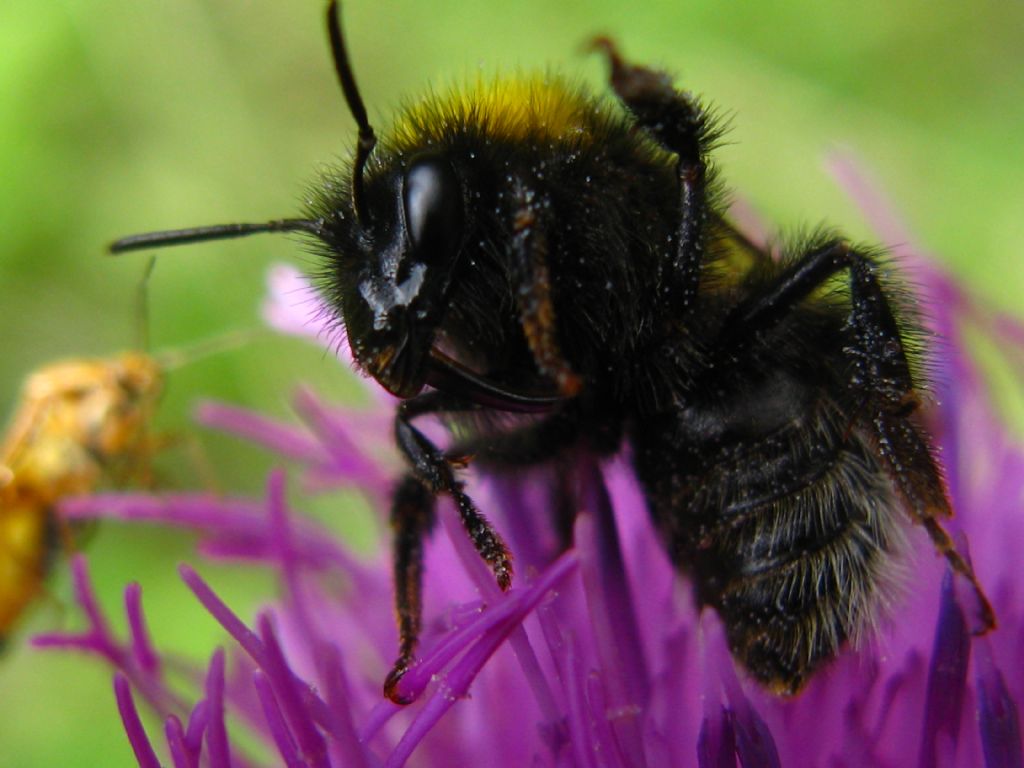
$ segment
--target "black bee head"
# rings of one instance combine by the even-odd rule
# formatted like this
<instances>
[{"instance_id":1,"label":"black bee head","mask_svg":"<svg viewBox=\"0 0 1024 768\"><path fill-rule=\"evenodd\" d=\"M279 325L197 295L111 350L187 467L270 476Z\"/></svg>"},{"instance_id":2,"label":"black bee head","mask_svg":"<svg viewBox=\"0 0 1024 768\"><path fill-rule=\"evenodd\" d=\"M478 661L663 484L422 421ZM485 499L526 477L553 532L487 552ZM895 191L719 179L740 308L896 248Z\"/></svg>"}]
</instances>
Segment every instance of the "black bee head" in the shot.
<instances>
[{"instance_id":1,"label":"black bee head","mask_svg":"<svg viewBox=\"0 0 1024 768\"><path fill-rule=\"evenodd\" d=\"M145 233L120 239L110 246L112 253L243 236L264 232L299 232L312 237L327 264L320 291L344 328L357 363L391 393L404 399L416 395L425 384L436 330L445 310L452 271L464 239L465 200L463 186L450 162L437 151L406 155L373 153L377 140L369 121L349 63L336 4L334 0L327 7L327 24L335 66L347 104L360 129L352 167L338 179L329 176L318 186L306 218L277 220L261 223L227 224ZM373 154L373 169L367 167Z\"/></svg>"},{"instance_id":2,"label":"black bee head","mask_svg":"<svg viewBox=\"0 0 1024 768\"><path fill-rule=\"evenodd\" d=\"M420 154L397 164L396 170L377 177L367 188L363 207L357 207L351 194L333 203L326 199L312 213L322 226L320 249L330 264L321 285L325 298L340 314L356 362L392 394L404 398L417 394L424 385L434 335L446 308L452 272L464 239L465 202L461 183L452 165L439 154Z\"/></svg>"},{"instance_id":3,"label":"black bee head","mask_svg":"<svg viewBox=\"0 0 1024 768\"><path fill-rule=\"evenodd\" d=\"M436 150L412 153L374 152L377 143L348 60L336 0L327 6L327 24L335 66L346 102L360 130L351 168L339 177L328 176L317 186L305 218L207 226L144 233L120 239L109 246L113 253L243 236L266 232L298 232L311 237L327 265L320 288L332 315L343 325L357 364L391 393L404 399L416 395L426 383L434 338L445 311L454 266L465 238L466 198L460 179L449 159Z\"/></svg>"}]
</instances>

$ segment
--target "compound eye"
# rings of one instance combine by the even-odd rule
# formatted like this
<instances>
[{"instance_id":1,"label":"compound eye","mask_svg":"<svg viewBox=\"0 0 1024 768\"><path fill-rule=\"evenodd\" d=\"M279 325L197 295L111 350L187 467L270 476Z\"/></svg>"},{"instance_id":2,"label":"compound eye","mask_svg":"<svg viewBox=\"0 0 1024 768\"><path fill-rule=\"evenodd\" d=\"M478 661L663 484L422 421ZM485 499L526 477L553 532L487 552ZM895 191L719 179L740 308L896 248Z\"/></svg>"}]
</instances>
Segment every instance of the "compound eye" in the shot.
<instances>
[{"instance_id":1,"label":"compound eye","mask_svg":"<svg viewBox=\"0 0 1024 768\"><path fill-rule=\"evenodd\" d=\"M413 160L405 174L403 196L405 219L409 238L418 258L427 263L439 261L456 250L461 239L463 219L463 197L460 183L451 166L446 160L436 156L422 156Z\"/></svg>"}]
</instances>

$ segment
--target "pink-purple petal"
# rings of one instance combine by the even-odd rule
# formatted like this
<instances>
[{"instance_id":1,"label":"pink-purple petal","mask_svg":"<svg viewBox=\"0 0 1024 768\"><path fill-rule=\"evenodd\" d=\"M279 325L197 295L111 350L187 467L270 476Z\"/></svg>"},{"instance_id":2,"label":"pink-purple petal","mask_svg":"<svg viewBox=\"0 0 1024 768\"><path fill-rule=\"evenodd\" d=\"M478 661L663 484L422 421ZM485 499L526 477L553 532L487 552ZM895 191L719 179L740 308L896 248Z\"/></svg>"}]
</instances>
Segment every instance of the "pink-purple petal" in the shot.
<instances>
[{"instance_id":1,"label":"pink-purple petal","mask_svg":"<svg viewBox=\"0 0 1024 768\"><path fill-rule=\"evenodd\" d=\"M260 667L266 669L268 662L267 650L259 636L244 623L215 593L190 566L183 564L179 568L179 574L201 603L213 617L234 639ZM329 723L333 719L325 702L306 686L303 691L303 696L315 720L322 724Z\"/></svg>"},{"instance_id":2,"label":"pink-purple petal","mask_svg":"<svg viewBox=\"0 0 1024 768\"><path fill-rule=\"evenodd\" d=\"M187 750L198 759L204 735L210 720L210 706L206 700L202 699L196 703L189 715L188 721L185 733L184 742Z\"/></svg>"},{"instance_id":3,"label":"pink-purple petal","mask_svg":"<svg viewBox=\"0 0 1024 768\"><path fill-rule=\"evenodd\" d=\"M637 745L627 745L628 738L623 738L623 730L631 736L633 731L638 731L638 721L644 709L637 705L622 707L615 707L610 704L603 682L615 676L590 674L583 676L588 707L592 714L591 721L593 750L597 756L601 765L611 768L627 768L631 766L646 766L649 745L641 739L639 751L630 751Z\"/></svg>"},{"instance_id":4,"label":"pink-purple petal","mask_svg":"<svg viewBox=\"0 0 1024 768\"><path fill-rule=\"evenodd\" d=\"M265 673L299 748L303 761L314 768L323 768L328 765L326 743L307 708L305 687L297 681L282 652L269 617L262 615L259 621L260 634L266 653L262 669Z\"/></svg>"},{"instance_id":5,"label":"pink-purple petal","mask_svg":"<svg viewBox=\"0 0 1024 768\"><path fill-rule=\"evenodd\" d=\"M526 632L522 625L514 628L509 638L509 642L532 693L545 719L539 726L546 732L553 734L562 715L554 699L553 693ZM461 565L486 601L494 602L502 599L502 594L492 574L479 557L471 544L463 526L451 506L447 505L441 512L440 516L446 532Z\"/></svg>"},{"instance_id":6,"label":"pink-purple petal","mask_svg":"<svg viewBox=\"0 0 1024 768\"><path fill-rule=\"evenodd\" d=\"M119 659L121 655L120 651L112 641L112 635L95 595L89 575L87 563L83 556L77 555L71 561L72 582L76 600L86 617L89 625L89 633L99 649L112 660Z\"/></svg>"},{"instance_id":7,"label":"pink-purple petal","mask_svg":"<svg viewBox=\"0 0 1024 768\"><path fill-rule=\"evenodd\" d=\"M160 671L160 659L151 642L141 605L141 586L136 583L132 583L125 588L125 606L129 629L132 655L144 673L150 675L158 675Z\"/></svg>"},{"instance_id":8,"label":"pink-purple petal","mask_svg":"<svg viewBox=\"0 0 1024 768\"><path fill-rule=\"evenodd\" d=\"M717 667L720 679L729 703L728 708L735 739L737 754L744 768L780 768L781 764L774 738L767 724L748 697L736 674L732 660L727 657L726 646L721 637L722 633L719 628L717 632L719 637L712 655L717 657Z\"/></svg>"},{"instance_id":9,"label":"pink-purple petal","mask_svg":"<svg viewBox=\"0 0 1024 768\"><path fill-rule=\"evenodd\" d=\"M737 750L732 718L728 709L719 706L718 710L705 715L697 741L698 768L736 768Z\"/></svg>"},{"instance_id":10,"label":"pink-purple petal","mask_svg":"<svg viewBox=\"0 0 1024 768\"><path fill-rule=\"evenodd\" d=\"M417 745L440 719L459 700L467 696L469 686L486 662L509 635L549 592L555 588L576 569L577 560L571 551L562 557L519 594L510 594L499 604L484 612L477 624L476 638L449 670L439 677L437 687L416 717L385 764L389 768L403 765Z\"/></svg>"},{"instance_id":11,"label":"pink-purple petal","mask_svg":"<svg viewBox=\"0 0 1024 768\"><path fill-rule=\"evenodd\" d=\"M334 462L333 467L340 477L369 491L383 484L390 485L392 477L380 460L375 460L372 452L359 446L390 432L391 418L381 418L374 412L363 412L329 406L307 387L301 387L296 392L292 402L296 412L318 438L324 450Z\"/></svg>"},{"instance_id":12,"label":"pink-purple petal","mask_svg":"<svg viewBox=\"0 0 1024 768\"><path fill-rule=\"evenodd\" d=\"M961 717L965 693L971 641L966 618L955 598L952 575L948 572L943 581L940 610L928 675L924 722L921 734L921 749L918 764L920 768L931 768L938 765L943 751L943 744L956 744L960 731Z\"/></svg>"},{"instance_id":13,"label":"pink-purple petal","mask_svg":"<svg viewBox=\"0 0 1024 768\"><path fill-rule=\"evenodd\" d=\"M365 744L359 741L349 687L338 649L329 643L320 643L316 653L317 665L321 679L326 681L327 704L335 719L331 731L333 738L328 746L333 758L333 764L350 768L370 768L372 761Z\"/></svg>"},{"instance_id":14,"label":"pink-purple petal","mask_svg":"<svg viewBox=\"0 0 1024 768\"><path fill-rule=\"evenodd\" d=\"M588 463L582 467L583 507L577 519L575 537L580 555L581 567L596 649L601 666L605 671L609 708L623 712L632 710L641 711L647 707L649 675L644 658L642 642L635 615L612 508L603 477L597 465ZM615 724L615 730L625 749L632 754L642 754L643 740L636 717L620 717Z\"/></svg>"},{"instance_id":15,"label":"pink-purple petal","mask_svg":"<svg viewBox=\"0 0 1024 768\"><path fill-rule=\"evenodd\" d=\"M580 657L575 636L561 638L557 647L560 652L560 667L565 685L565 693L568 706L567 724L569 733L569 743L573 753L574 765L597 768L599 764L593 749L590 731L591 712L587 698L585 681L586 669Z\"/></svg>"},{"instance_id":16,"label":"pink-purple petal","mask_svg":"<svg viewBox=\"0 0 1024 768\"><path fill-rule=\"evenodd\" d=\"M328 459L324 446L305 430L247 409L212 401L203 401L197 407L194 414L197 422L207 427L219 430L265 447L284 457L307 463L323 463Z\"/></svg>"},{"instance_id":17,"label":"pink-purple petal","mask_svg":"<svg viewBox=\"0 0 1024 768\"><path fill-rule=\"evenodd\" d=\"M258 664L265 664L265 651L259 638L216 594L191 566L182 563L179 567L179 575L207 611Z\"/></svg>"},{"instance_id":18,"label":"pink-purple petal","mask_svg":"<svg viewBox=\"0 0 1024 768\"><path fill-rule=\"evenodd\" d=\"M324 304L319 295L306 277L291 264L277 264L268 269L267 278L268 292L262 308L263 319L270 327L287 334L307 337L326 346L330 344L330 337L337 327L337 322L331 320L334 315ZM341 347L347 351L347 344Z\"/></svg>"},{"instance_id":19,"label":"pink-purple petal","mask_svg":"<svg viewBox=\"0 0 1024 768\"><path fill-rule=\"evenodd\" d=\"M269 539L272 544L278 567L285 584L289 610L294 616L310 647L314 647L319 641L319 635L308 607L301 581L302 558L296 550L291 528L285 495L285 475L283 471L275 470L270 473L267 484L268 514L268 527Z\"/></svg>"},{"instance_id":20,"label":"pink-purple petal","mask_svg":"<svg viewBox=\"0 0 1024 768\"><path fill-rule=\"evenodd\" d=\"M168 750L175 768L199 768L198 755L191 752L186 745L183 727L180 720L173 715L166 718L164 731L168 746Z\"/></svg>"},{"instance_id":21,"label":"pink-purple petal","mask_svg":"<svg viewBox=\"0 0 1024 768\"><path fill-rule=\"evenodd\" d=\"M205 745L211 768L230 768L232 762L230 744L226 728L224 694L225 656L223 649L218 648L214 653L209 664L205 687L205 693L209 708L209 718L204 736Z\"/></svg>"},{"instance_id":22,"label":"pink-purple petal","mask_svg":"<svg viewBox=\"0 0 1024 768\"><path fill-rule=\"evenodd\" d=\"M145 732L131 693L131 687L127 677L123 673L117 672L114 678L114 689L117 705L129 742L140 768L160 768L160 763L154 749Z\"/></svg>"},{"instance_id":23,"label":"pink-purple petal","mask_svg":"<svg viewBox=\"0 0 1024 768\"><path fill-rule=\"evenodd\" d=\"M986 768L1022 768L1024 761L1019 709L1008 689L1003 675L992 658L991 643L987 638L975 644L976 673L978 696L978 724Z\"/></svg>"},{"instance_id":24,"label":"pink-purple petal","mask_svg":"<svg viewBox=\"0 0 1024 768\"><path fill-rule=\"evenodd\" d=\"M265 673L258 671L253 674L252 682L261 705L264 716L279 753L288 768L305 768L306 764L299 755L296 743L285 721L271 685Z\"/></svg>"},{"instance_id":25,"label":"pink-purple petal","mask_svg":"<svg viewBox=\"0 0 1024 768\"><path fill-rule=\"evenodd\" d=\"M744 768L780 768L781 764L773 736L766 723L752 707L741 706L730 711L730 719L735 734L737 754Z\"/></svg>"}]
</instances>

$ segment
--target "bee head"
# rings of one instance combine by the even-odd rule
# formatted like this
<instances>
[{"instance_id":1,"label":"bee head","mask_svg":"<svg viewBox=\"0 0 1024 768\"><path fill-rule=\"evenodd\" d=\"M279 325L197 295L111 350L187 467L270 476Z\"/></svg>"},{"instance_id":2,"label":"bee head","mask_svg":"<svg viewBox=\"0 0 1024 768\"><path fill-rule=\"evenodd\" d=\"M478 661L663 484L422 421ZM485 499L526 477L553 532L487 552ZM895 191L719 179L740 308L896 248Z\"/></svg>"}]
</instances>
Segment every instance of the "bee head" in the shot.
<instances>
[{"instance_id":1,"label":"bee head","mask_svg":"<svg viewBox=\"0 0 1024 768\"><path fill-rule=\"evenodd\" d=\"M113 253L243 236L266 232L300 232L312 238L328 264L321 287L328 306L338 313L358 364L391 393L403 399L417 394L426 382L435 332L445 308L452 269L464 239L465 198L461 181L451 163L441 153L422 153L407 157L376 157L374 174L366 174L366 165L377 143L349 63L336 0L330 0L327 10L327 24L335 68L347 103L359 129L353 165L343 184L324 183L306 218L208 226L145 233L122 238L109 247Z\"/></svg>"},{"instance_id":2,"label":"bee head","mask_svg":"<svg viewBox=\"0 0 1024 768\"><path fill-rule=\"evenodd\" d=\"M434 334L446 306L451 275L464 239L465 204L462 183L450 162L439 153L422 153L403 161L395 160L392 168L364 190L353 182L348 198L337 203L324 199L310 217L323 224L317 238L329 265L321 286L328 304L339 309L351 349L358 364L391 393L401 398L415 396L425 383Z\"/></svg>"}]
</instances>

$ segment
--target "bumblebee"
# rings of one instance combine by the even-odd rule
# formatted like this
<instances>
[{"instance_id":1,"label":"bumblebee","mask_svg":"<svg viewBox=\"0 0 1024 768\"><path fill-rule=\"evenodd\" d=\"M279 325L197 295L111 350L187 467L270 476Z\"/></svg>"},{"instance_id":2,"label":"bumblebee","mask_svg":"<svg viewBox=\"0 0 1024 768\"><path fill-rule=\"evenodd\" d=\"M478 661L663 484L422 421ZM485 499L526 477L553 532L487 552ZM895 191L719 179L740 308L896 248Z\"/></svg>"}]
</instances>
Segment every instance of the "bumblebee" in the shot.
<instances>
[{"instance_id":1,"label":"bumblebee","mask_svg":"<svg viewBox=\"0 0 1024 768\"><path fill-rule=\"evenodd\" d=\"M422 542L433 526L436 496L453 498L468 535L503 589L512 583L512 558L500 536L465 491L457 471L467 455L492 472L555 460L577 450L605 456L628 444L652 517L673 560L694 585L699 602L720 614L734 658L764 687L790 695L871 623L898 549L904 516L923 527L952 567L972 583L987 631L996 619L968 563L958 554L940 522L952 513L930 436L919 419L922 384L910 361L922 341L877 250L852 244L834 232L820 232L778 262L728 223L709 157L719 135L709 108L659 71L629 64L606 37L592 42L609 63L612 100L552 76L497 80L426 99L406 109L379 142L369 122L347 55L335 0L326 19L335 68L359 133L352 165L319 181L302 218L148 233L116 241L113 252L270 232L298 232L321 257L321 290L361 369L399 399L393 432L408 469L395 490L392 511L399 655L385 683L386 696L403 703L399 681L414 659L421 625ZM457 424L455 444L444 452L414 424L430 413ZM519 421L480 418L498 413L525 414Z\"/></svg>"},{"instance_id":2,"label":"bumblebee","mask_svg":"<svg viewBox=\"0 0 1024 768\"><path fill-rule=\"evenodd\" d=\"M113 358L74 359L53 363L32 373L24 384L21 399L0 451L0 639L6 638L16 621L41 590L54 556L62 544L69 544L70 532L58 519L55 506L64 497L94 492L101 484L134 478L145 472L154 443L148 431L163 385L163 369L154 359L141 353L127 352Z\"/></svg>"}]
</instances>

